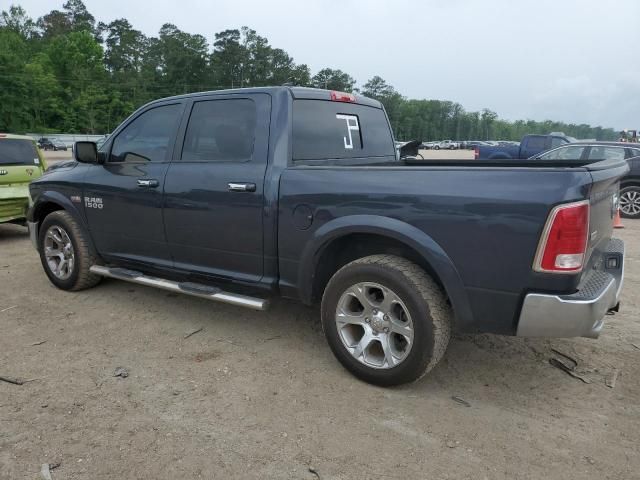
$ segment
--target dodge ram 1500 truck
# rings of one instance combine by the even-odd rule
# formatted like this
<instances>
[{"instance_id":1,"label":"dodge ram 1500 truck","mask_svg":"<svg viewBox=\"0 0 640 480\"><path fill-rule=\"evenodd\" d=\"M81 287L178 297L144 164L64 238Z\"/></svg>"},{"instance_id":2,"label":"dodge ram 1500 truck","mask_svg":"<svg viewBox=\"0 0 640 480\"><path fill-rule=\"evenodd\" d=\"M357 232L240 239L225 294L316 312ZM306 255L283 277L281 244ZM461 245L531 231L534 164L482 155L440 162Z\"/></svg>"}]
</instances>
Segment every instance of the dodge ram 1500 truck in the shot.
<instances>
[{"instance_id":1,"label":"dodge ram 1500 truck","mask_svg":"<svg viewBox=\"0 0 640 480\"><path fill-rule=\"evenodd\" d=\"M104 276L260 310L267 308L269 297L282 296L321 306L320 314L325 335L336 358L357 377L382 386L414 381L434 367L445 352L452 330L526 336L598 337L606 312L617 311L623 277L624 245L611 237L620 179L629 170L625 161L454 161L430 162L397 156L390 124L380 102L358 95L294 87L272 87L209 92L166 98L143 106L122 123L99 151L92 142L77 142L74 153L76 161L53 170L31 184L30 234L49 280L60 289L77 290L95 286Z\"/></svg>"}]
</instances>

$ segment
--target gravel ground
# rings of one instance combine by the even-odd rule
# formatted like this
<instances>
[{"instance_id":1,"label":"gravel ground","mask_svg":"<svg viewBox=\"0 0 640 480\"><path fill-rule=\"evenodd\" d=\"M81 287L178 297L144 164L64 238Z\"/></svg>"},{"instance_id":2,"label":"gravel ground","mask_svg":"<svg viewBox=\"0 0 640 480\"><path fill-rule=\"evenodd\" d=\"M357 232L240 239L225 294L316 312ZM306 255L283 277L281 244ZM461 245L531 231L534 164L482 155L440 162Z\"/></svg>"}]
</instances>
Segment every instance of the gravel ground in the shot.
<instances>
[{"instance_id":1,"label":"gravel ground","mask_svg":"<svg viewBox=\"0 0 640 480\"><path fill-rule=\"evenodd\" d=\"M635 293L640 279L640 222L626 221L627 229L617 232L627 243L626 281L621 312L610 318L600 339L538 340L483 335L455 337L442 363L417 384L391 389L375 388L354 379L334 360L319 329L318 310L279 300L268 313L260 313L116 281L105 281L94 289L71 294L54 289L46 278L24 228L0 224L0 376L31 380L19 386L0 381L0 479L38 479L42 463L61 465L52 471L52 479L223 479L391 479L426 478L449 479L639 479L640 409L640 328L637 322L640 300ZM588 384L548 364L553 348L577 358ZM128 378L113 377L119 366L128 370ZM618 372L613 389L605 384Z\"/></svg>"}]
</instances>

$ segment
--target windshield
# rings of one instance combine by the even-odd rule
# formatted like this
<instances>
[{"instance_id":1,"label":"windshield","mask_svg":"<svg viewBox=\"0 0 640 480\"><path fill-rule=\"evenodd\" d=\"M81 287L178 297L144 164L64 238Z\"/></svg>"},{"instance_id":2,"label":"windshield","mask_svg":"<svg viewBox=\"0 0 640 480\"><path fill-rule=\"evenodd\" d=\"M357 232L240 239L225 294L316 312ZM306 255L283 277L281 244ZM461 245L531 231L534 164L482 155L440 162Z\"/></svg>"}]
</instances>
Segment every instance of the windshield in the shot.
<instances>
[{"instance_id":1,"label":"windshield","mask_svg":"<svg viewBox=\"0 0 640 480\"><path fill-rule=\"evenodd\" d=\"M24 139L0 139L0 165L30 165L39 164L38 156L35 145L32 141Z\"/></svg>"}]
</instances>

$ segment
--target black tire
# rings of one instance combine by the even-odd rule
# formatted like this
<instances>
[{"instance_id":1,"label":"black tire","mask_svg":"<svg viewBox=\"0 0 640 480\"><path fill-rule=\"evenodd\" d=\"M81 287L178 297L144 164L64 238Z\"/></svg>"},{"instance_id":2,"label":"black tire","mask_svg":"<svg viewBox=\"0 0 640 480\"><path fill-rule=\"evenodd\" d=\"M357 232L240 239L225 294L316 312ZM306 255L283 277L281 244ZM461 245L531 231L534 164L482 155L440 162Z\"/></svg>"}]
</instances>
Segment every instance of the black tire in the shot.
<instances>
[{"instance_id":1,"label":"black tire","mask_svg":"<svg viewBox=\"0 0 640 480\"><path fill-rule=\"evenodd\" d=\"M440 147L436 145L434 148L435 150L439 150L440 148Z\"/></svg>"},{"instance_id":2,"label":"black tire","mask_svg":"<svg viewBox=\"0 0 640 480\"><path fill-rule=\"evenodd\" d=\"M404 258L392 255L374 255L356 260L341 268L330 280L323 295L321 311L323 329L328 342L335 356L345 368L357 377L369 383L381 386L393 386L418 380L431 370L440 360L445 352L451 336L452 311L442 290L422 268ZM393 291L405 305L413 322L413 343L404 360L392 367L384 368L376 368L366 365L351 354L341 339L336 322L338 304L344 292L352 286L361 282L372 282L383 286Z\"/></svg>"},{"instance_id":3,"label":"black tire","mask_svg":"<svg viewBox=\"0 0 640 480\"><path fill-rule=\"evenodd\" d=\"M63 290L76 291L93 287L100 282L101 277L90 272L89 268L97 263L97 258L92 249L85 233L82 228L68 212L62 210L51 213L44 219L39 228L38 247L42 265L50 281L58 288ZM45 256L45 239L47 232L52 227L59 227L68 235L73 248L74 262L68 278L62 279L55 275Z\"/></svg>"},{"instance_id":4,"label":"black tire","mask_svg":"<svg viewBox=\"0 0 640 480\"><path fill-rule=\"evenodd\" d=\"M625 185L620 190L620 213L623 218L627 218L636 219L640 218L640 202L640 185ZM635 207L628 203L632 201L632 197L635 204ZM634 213L633 209L638 211Z\"/></svg>"}]
</instances>

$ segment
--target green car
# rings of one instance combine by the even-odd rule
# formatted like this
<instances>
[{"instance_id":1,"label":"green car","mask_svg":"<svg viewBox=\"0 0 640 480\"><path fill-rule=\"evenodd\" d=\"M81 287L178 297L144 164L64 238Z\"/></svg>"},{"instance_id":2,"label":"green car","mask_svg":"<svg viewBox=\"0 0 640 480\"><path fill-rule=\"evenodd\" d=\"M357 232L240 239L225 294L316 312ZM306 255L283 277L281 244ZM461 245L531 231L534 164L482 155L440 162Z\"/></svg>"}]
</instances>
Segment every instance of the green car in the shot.
<instances>
[{"instance_id":1,"label":"green car","mask_svg":"<svg viewBox=\"0 0 640 480\"><path fill-rule=\"evenodd\" d=\"M0 223L10 222L21 224L25 222L26 214L30 201L28 185L31 181L40 177L46 169L46 163L34 140L30 137L26 136L7 134L0 134Z\"/></svg>"}]
</instances>

